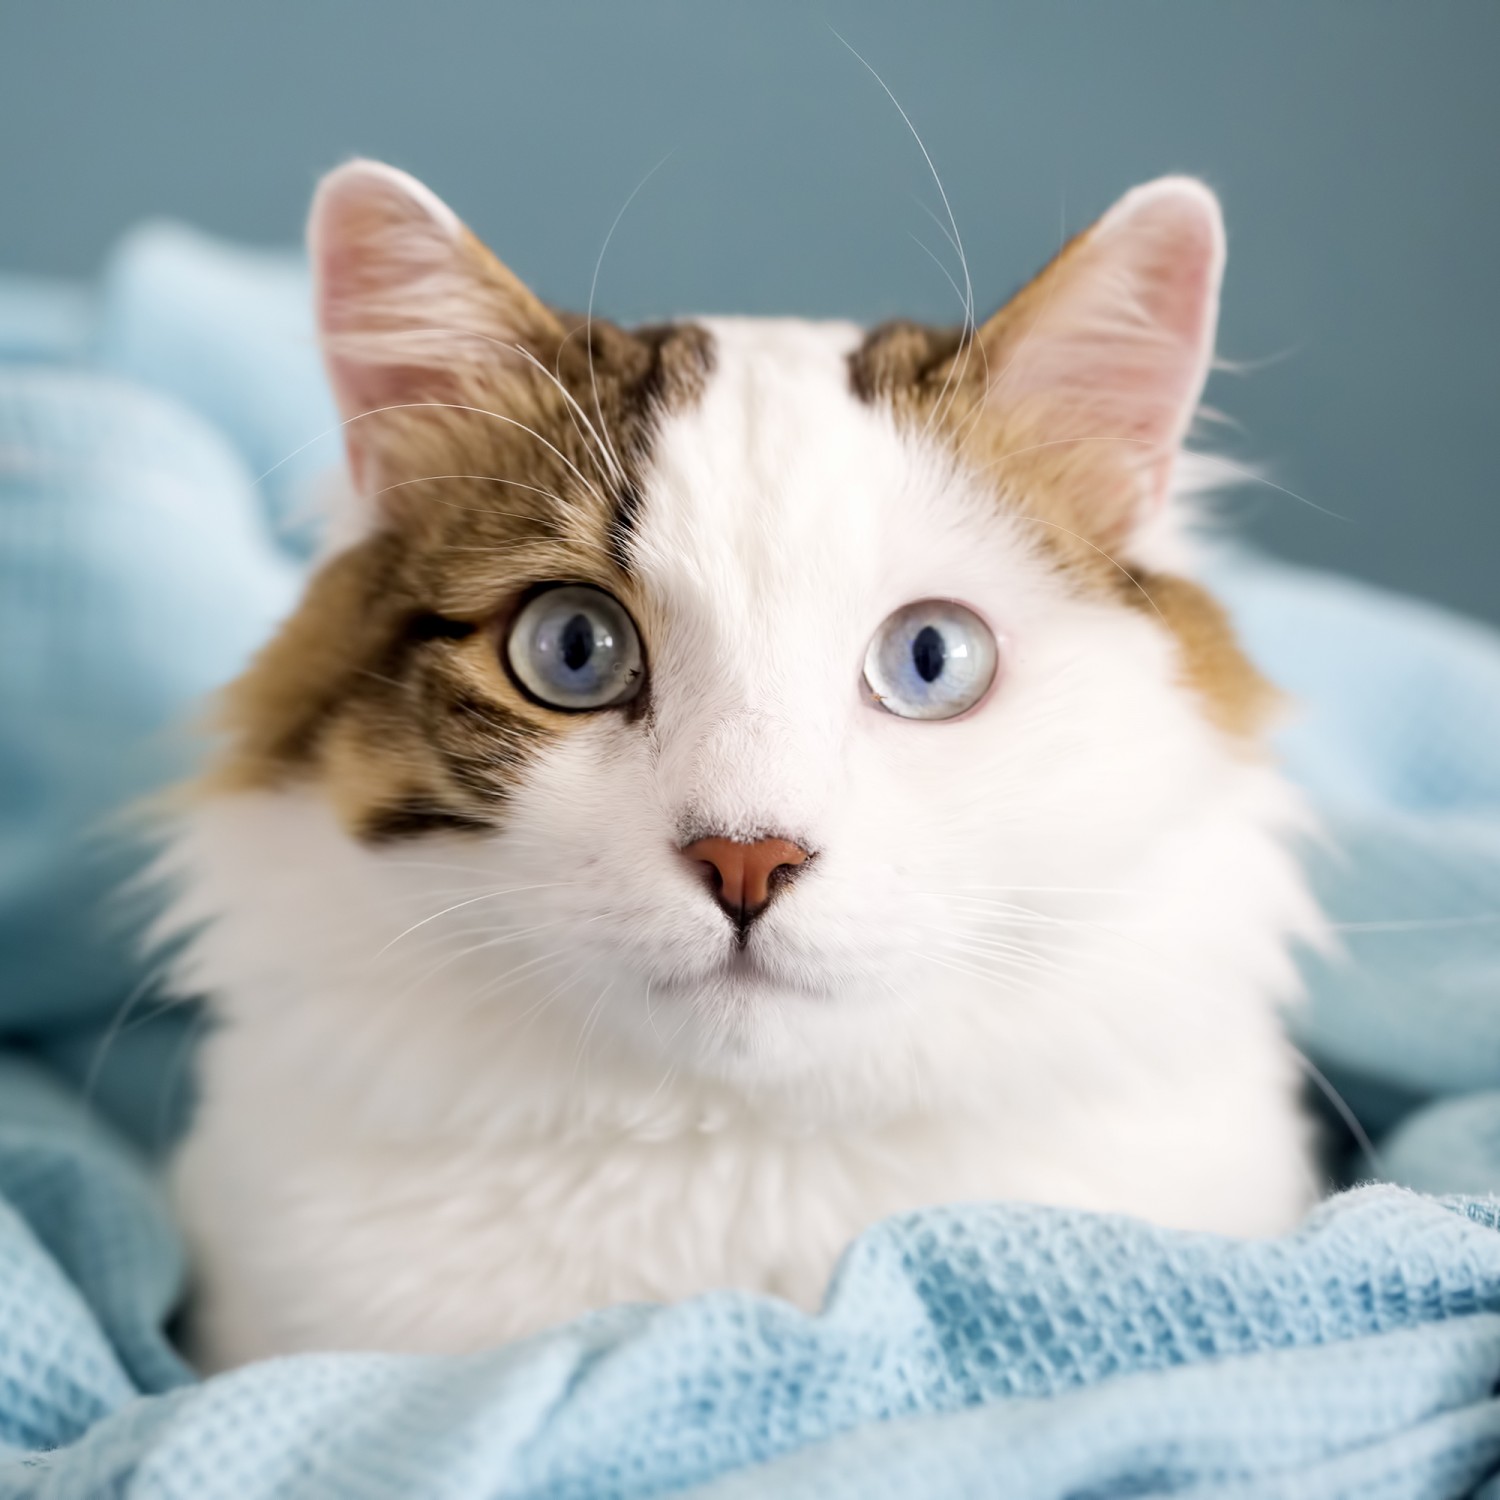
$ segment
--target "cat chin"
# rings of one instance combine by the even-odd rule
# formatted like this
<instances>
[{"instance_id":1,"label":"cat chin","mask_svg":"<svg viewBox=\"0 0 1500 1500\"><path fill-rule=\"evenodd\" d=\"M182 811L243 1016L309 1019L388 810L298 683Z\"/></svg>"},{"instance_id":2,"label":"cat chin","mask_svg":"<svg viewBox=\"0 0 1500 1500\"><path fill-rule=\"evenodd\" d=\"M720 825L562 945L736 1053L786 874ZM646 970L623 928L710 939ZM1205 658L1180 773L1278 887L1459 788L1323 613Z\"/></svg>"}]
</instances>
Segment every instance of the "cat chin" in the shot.
<instances>
[{"instance_id":1,"label":"cat chin","mask_svg":"<svg viewBox=\"0 0 1500 1500\"><path fill-rule=\"evenodd\" d=\"M653 993L713 1014L753 1013L756 1008L803 1003L838 1004L852 988L847 977L833 972L821 972L807 963L789 963L762 949L735 947L723 958L698 973L680 977L669 976L651 981Z\"/></svg>"}]
</instances>

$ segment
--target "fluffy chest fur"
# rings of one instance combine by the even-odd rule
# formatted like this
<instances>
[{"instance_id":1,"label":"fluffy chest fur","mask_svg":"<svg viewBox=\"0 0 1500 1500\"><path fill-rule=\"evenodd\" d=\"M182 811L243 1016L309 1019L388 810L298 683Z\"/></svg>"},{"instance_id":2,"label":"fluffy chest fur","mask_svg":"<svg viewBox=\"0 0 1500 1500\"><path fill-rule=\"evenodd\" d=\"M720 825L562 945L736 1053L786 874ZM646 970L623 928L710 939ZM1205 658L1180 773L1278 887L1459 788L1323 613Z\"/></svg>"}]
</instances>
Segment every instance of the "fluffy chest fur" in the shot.
<instances>
[{"instance_id":1,"label":"fluffy chest fur","mask_svg":"<svg viewBox=\"0 0 1500 1500\"><path fill-rule=\"evenodd\" d=\"M351 465L370 506L362 536L323 568L303 606L231 699L228 755L175 837L176 927L193 930L181 984L210 996L218 1024L203 1053L201 1113L180 1165L181 1196L199 1254L199 1341L210 1363L314 1347L479 1348L607 1302L740 1284L815 1303L844 1245L883 1214L956 1198L1020 1197L1143 1214L1171 1223L1255 1234L1286 1226L1313 1191L1294 1068L1276 1013L1297 988L1286 945L1318 924L1286 842L1301 814L1253 739L1261 688L1209 599L1152 564L1149 526L1208 354L1203 331L1176 303L1212 296L1196 199L1139 202L975 335L728 320L630 335L595 324L563 327L406 179L357 165L325 189L315 226L331 372L352 424ZM620 653L622 687L550 688L597 650ZM525 632L556 586L572 590L556 637ZM978 660L992 671L966 698L931 697ZM754 860L771 847L780 861L752 897Z\"/></svg>"}]
</instances>

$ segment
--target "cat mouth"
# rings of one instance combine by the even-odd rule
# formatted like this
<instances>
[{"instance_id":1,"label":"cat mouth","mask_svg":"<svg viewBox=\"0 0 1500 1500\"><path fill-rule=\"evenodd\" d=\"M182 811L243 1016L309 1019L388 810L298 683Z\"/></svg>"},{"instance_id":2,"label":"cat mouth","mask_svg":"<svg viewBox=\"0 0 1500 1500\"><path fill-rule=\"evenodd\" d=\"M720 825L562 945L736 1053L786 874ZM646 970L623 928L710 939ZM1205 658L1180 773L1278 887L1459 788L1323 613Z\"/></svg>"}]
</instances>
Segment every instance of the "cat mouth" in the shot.
<instances>
[{"instance_id":1,"label":"cat mouth","mask_svg":"<svg viewBox=\"0 0 1500 1500\"><path fill-rule=\"evenodd\" d=\"M773 983L773 975L763 960L742 943L737 943L718 967L716 975L734 981L750 983Z\"/></svg>"},{"instance_id":2,"label":"cat mouth","mask_svg":"<svg viewBox=\"0 0 1500 1500\"><path fill-rule=\"evenodd\" d=\"M809 981L807 975L788 975L780 964L769 963L753 949L736 944L716 962L707 963L695 973L656 981L651 987L658 993L669 993L687 998L713 992L737 998L766 990L812 996L825 995L826 990Z\"/></svg>"},{"instance_id":3,"label":"cat mouth","mask_svg":"<svg viewBox=\"0 0 1500 1500\"><path fill-rule=\"evenodd\" d=\"M688 993L727 986L733 988L779 985L781 981L766 963L746 948L736 944L722 959L706 965L694 975L672 978L659 987L683 993Z\"/></svg>"},{"instance_id":4,"label":"cat mouth","mask_svg":"<svg viewBox=\"0 0 1500 1500\"><path fill-rule=\"evenodd\" d=\"M833 986L817 982L813 975L788 970L784 965L770 962L751 947L743 947L736 944L722 959L705 967L695 976L672 981L664 987L685 995L717 990L738 997L749 996L756 992L774 991L780 994L794 994L810 998L827 998Z\"/></svg>"}]
</instances>

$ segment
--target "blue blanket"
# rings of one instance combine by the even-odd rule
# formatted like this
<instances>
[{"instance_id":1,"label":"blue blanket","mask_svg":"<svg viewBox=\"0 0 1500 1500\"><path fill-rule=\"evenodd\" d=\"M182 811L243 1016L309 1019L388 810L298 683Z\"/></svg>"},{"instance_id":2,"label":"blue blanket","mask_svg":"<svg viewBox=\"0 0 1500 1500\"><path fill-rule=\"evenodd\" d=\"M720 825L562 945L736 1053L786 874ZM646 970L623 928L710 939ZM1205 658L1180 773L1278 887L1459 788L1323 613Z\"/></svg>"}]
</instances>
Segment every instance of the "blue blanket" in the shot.
<instances>
[{"instance_id":1,"label":"blue blanket","mask_svg":"<svg viewBox=\"0 0 1500 1500\"><path fill-rule=\"evenodd\" d=\"M192 1019L162 1006L129 947L136 913L107 894L140 856L110 810L180 771L190 754L174 730L199 695L229 676L294 598L309 538L310 484L338 451L307 325L303 268L161 226L126 241L97 288L0 281L0 1172L0 1496L727 1495L1217 1495L1500 1496L1500 1207L1486 1196L1500 1185L1500 640L1482 628L1357 585L1239 556L1216 569L1251 649L1303 705L1282 746L1329 830L1311 869L1348 949L1343 959L1307 960L1313 1000L1294 1024L1319 1076L1374 1138L1349 1156L1349 1177L1386 1180L1337 1195L1286 1241L1249 1245L1020 1204L961 1206L888 1220L851 1246L819 1316L729 1291L668 1308L614 1308L517 1346L464 1360L338 1355L290 1358L199 1383L173 1352L166 1330L182 1293L183 1257L151 1172L180 1117Z\"/></svg>"}]
</instances>

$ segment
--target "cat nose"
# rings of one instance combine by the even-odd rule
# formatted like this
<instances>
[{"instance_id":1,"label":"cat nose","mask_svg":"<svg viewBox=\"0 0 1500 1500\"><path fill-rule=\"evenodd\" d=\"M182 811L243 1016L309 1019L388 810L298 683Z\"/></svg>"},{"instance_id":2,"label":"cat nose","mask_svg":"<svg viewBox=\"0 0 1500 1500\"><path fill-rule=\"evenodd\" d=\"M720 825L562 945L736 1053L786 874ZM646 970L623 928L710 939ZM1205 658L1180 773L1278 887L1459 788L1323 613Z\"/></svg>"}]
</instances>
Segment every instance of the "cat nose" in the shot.
<instances>
[{"instance_id":1,"label":"cat nose","mask_svg":"<svg viewBox=\"0 0 1500 1500\"><path fill-rule=\"evenodd\" d=\"M680 852L687 860L709 866L714 897L743 935L751 922L768 904L774 878L784 872L790 873L806 863L810 854L797 844L783 838L767 838L752 842L742 842L722 837L707 837L683 847Z\"/></svg>"}]
</instances>

